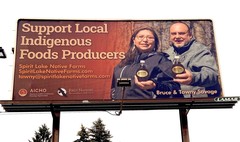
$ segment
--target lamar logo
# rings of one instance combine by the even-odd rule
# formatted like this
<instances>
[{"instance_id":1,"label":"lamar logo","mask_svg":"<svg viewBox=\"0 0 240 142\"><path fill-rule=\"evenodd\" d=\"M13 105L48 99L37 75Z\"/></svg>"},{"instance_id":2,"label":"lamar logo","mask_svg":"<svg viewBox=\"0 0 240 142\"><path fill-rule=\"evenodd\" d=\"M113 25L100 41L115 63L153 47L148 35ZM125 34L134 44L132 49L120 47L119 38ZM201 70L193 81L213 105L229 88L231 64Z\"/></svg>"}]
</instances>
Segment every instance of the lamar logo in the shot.
<instances>
[{"instance_id":1,"label":"lamar logo","mask_svg":"<svg viewBox=\"0 0 240 142\"><path fill-rule=\"evenodd\" d=\"M219 102L224 102L235 101L233 102L238 101L240 100L240 97L217 97L219 98L214 98L214 101Z\"/></svg>"}]
</instances>

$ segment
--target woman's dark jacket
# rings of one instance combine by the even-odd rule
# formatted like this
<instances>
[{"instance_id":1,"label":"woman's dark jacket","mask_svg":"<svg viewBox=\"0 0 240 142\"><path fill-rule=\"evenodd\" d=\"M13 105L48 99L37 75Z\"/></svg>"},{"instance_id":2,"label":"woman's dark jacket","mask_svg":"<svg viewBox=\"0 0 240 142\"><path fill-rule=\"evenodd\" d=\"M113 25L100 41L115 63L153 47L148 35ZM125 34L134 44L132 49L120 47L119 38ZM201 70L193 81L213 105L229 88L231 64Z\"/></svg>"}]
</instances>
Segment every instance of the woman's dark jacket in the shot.
<instances>
[{"instance_id":1,"label":"woman's dark jacket","mask_svg":"<svg viewBox=\"0 0 240 142\"><path fill-rule=\"evenodd\" d=\"M121 67L120 68L118 64L114 69L114 71L112 83L112 95L112 99L147 99L164 98L183 97L178 92L180 89L180 85L177 83L173 81L173 76L171 71L172 63L167 57L169 56L165 53L159 53L153 52L155 53L143 53L137 56L132 64ZM145 60L146 67L150 73L149 80L152 80L156 85L156 87L152 89L148 90L144 90L135 85L134 81L134 77L137 71L140 66L140 60ZM117 79L121 79L122 78L130 78L131 80L131 86L129 87L125 87L125 91L123 94L123 88L117 86Z\"/></svg>"}]
</instances>

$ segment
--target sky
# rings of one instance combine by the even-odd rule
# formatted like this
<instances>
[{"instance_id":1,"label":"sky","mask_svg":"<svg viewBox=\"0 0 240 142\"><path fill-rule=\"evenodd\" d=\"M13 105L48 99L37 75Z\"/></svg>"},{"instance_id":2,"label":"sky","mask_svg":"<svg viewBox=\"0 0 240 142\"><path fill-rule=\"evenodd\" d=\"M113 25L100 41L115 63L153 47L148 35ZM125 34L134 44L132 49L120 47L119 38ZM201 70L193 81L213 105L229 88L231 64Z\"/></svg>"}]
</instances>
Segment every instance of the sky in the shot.
<instances>
[{"instance_id":1,"label":"sky","mask_svg":"<svg viewBox=\"0 0 240 142\"><path fill-rule=\"evenodd\" d=\"M0 59L0 77L1 81L0 90L1 88L0 100L11 100L12 96L12 87L14 60L13 54L11 52L11 48L15 46L17 20L21 18L36 19L72 19L85 20L112 19L116 20L129 19L134 19L148 20L155 19L159 20L172 19L212 19L214 24L215 38L223 90L225 96L240 96L239 89L239 83L240 77L239 72L240 68L239 63L239 58L240 48L238 43L240 30L240 19L238 14L240 11L236 0L222 1L214 1L204 0L198 1L188 0L182 1L174 0L162 1L152 0L144 1L140 0L136 1L132 1L90 0L86 1L70 0L54 0L50 1L46 0L39 1L23 0L9 0L0 2L0 46L4 48L7 54L7 59ZM100 118L113 135L112 142L153 142L157 141L172 142L181 142L181 136L178 110L149 110L147 111L123 111L122 115L118 116L114 116L106 112L97 111L89 112L61 112L60 129L60 142L70 142L77 139L77 134L82 124L87 127L92 127L92 122ZM239 134L240 128L240 104L238 103L231 109L199 109L191 110L188 114L188 120L190 139L191 142L211 142L215 141L220 142L240 142ZM34 134L42 124L46 124L51 130L52 126L52 117L50 112L25 112L21 113L5 112L1 107L0 112L0 142L25 142L32 138Z\"/></svg>"}]
</instances>

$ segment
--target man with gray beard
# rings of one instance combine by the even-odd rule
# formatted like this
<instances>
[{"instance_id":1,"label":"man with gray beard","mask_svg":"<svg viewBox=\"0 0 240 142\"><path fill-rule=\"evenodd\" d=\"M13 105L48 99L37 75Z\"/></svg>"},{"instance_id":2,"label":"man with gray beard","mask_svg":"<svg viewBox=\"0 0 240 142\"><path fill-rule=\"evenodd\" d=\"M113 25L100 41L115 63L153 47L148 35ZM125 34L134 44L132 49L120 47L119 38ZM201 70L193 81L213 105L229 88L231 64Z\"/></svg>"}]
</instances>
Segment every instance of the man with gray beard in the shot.
<instances>
[{"instance_id":1,"label":"man with gray beard","mask_svg":"<svg viewBox=\"0 0 240 142\"><path fill-rule=\"evenodd\" d=\"M174 79L174 81L180 83L182 92L190 92L188 91L198 92L202 90L214 91L217 92L213 94L209 94L189 93L183 94L185 98L196 97L215 97L221 95L221 87L219 81L219 76L217 64L215 58L210 51L208 47L198 42L194 39L189 26L183 22L174 22L170 27L170 41L171 47L164 51L169 55L169 59L173 61L175 56L180 56L180 61L185 68L185 72L181 74L177 74Z\"/></svg>"}]
</instances>

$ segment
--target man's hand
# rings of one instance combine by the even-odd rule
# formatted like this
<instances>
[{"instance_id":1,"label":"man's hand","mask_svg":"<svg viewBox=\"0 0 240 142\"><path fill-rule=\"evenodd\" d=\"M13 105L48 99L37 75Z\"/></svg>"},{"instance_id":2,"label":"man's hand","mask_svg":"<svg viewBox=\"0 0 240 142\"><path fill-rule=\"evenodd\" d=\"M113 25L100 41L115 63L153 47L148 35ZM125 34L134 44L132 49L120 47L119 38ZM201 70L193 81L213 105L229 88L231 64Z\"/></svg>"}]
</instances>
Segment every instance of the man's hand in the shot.
<instances>
[{"instance_id":1,"label":"man's hand","mask_svg":"<svg viewBox=\"0 0 240 142\"><path fill-rule=\"evenodd\" d=\"M191 72L192 71L190 71L186 69L185 68L185 73L179 74L178 73L174 79L174 81L180 83L180 84L189 85L192 81L193 76Z\"/></svg>"},{"instance_id":2,"label":"man's hand","mask_svg":"<svg viewBox=\"0 0 240 142\"><path fill-rule=\"evenodd\" d=\"M144 90L152 89L156 87L156 85L152 80L142 81L140 82L136 76L134 77L135 79L134 80L136 85L140 88Z\"/></svg>"}]
</instances>

